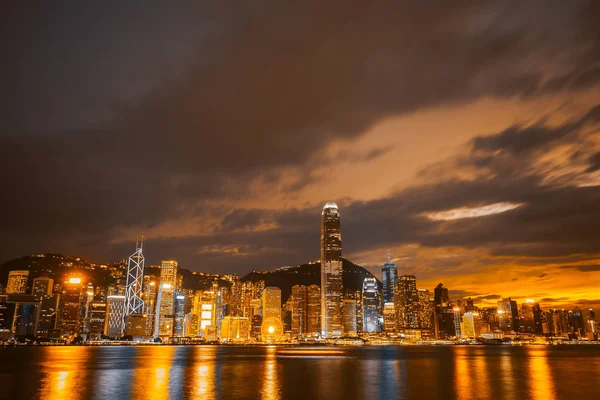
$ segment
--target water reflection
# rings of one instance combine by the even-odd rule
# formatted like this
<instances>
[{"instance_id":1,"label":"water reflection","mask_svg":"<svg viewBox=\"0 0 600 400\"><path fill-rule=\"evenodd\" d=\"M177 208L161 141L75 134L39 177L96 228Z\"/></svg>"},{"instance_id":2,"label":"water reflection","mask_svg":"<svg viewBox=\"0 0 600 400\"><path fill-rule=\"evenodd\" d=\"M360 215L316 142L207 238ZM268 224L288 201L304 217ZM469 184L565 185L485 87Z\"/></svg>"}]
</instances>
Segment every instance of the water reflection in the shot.
<instances>
[{"instance_id":1,"label":"water reflection","mask_svg":"<svg viewBox=\"0 0 600 400\"><path fill-rule=\"evenodd\" d=\"M131 398L142 398L152 400L169 399L169 379L173 356L174 352L174 348L170 346L158 346L149 348L140 348L133 378Z\"/></svg>"},{"instance_id":2,"label":"water reflection","mask_svg":"<svg viewBox=\"0 0 600 400\"><path fill-rule=\"evenodd\" d=\"M455 360L455 386L458 399L469 399L473 397L473 389L471 378L471 367L468 355L469 353L469 349L465 347L459 347L456 349Z\"/></svg>"},{"instance_id":3,"label":"water reflection","mask_svg":"<svg viewBox=\"0 0 600 400\"><path fill-rule=\"evenodd\" d=\"M89 372L84 366L87 358L87 349L82 347L56 347L44 349L47 362L42 362L42 368L46 375L42 379L40 391L40 398L69 400L81 398L81 392L85 390L85 385L82 385Z\"/></svg>"},{"instance_id":4,"label":"water reflection","mask_svg":"<svg viewBox=\"0 0 600 400\"><path fill-rule=\"evenodd\" d=\"M216 387L215 383L216 365L216 347L210 346L202 346L196 348L193 366L195 371L194 376L194 384L192 388L195 398L210 400L216 398Z\"/></svg>"},{"instance_id":5,"label":"water reflection","mask_svg":"<svg viewBox=\"0 0 600 400\"><path fill-rule=\"evenodd\" d=\"M502 384L501 388L504 393L504 397L509 398L515 398L516 385L515 383L514 370L512 364L512 349L508 348L504 348L500 357L500 362L501 380Z\"/></svg>"},{"instance_id":6,"label":"water reflection","mask_svg":"<svg viewBox=\"0 0 600 400\"><path fill-rule=\"evenodd\" d=\"M548 351L544 348L535 348L531 347L528 352L529 360L529 390L530 398L537 400L554 400L556 397L553 381L548 362Z\"/></svg>"},{"instance_id":7,"label":"water reflection","mask_svg":"<svg viewBox=\"0 0 600 400\"><path fill-rule=\"evenodd\" d=\"M266 350L266 357L262 382L261 398L267 400L276 400L281 398L281 391L277 367L276 352L276 346L269 346Z\"/></svg>"}]
</instances>

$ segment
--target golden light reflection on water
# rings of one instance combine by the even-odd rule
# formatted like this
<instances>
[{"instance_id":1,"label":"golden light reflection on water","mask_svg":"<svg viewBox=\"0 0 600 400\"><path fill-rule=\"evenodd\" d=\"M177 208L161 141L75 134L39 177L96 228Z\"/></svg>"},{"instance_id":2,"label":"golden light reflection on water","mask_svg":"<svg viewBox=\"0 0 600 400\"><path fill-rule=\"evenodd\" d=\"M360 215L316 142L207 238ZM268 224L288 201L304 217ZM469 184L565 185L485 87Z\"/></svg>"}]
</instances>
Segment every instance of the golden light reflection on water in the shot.
<instances>
[{"instance_id":1,"label":"golden light reflection on water","mask_svg":"<svg viewBox=\"0 0 600 400\"><path fill-rule=\"evenodd\" d=\"M502 388L504 391L504 396L508 398L513 398L515 394L515 384L514 369L512 363L512 356L511 349L509 348L504 350L500 358L500 367L502 384Z\"/></svg>"},{"instance_id":2,"label":"golden light reflection on water","mask_svg":"<svg viewBox=\"0 0 600 400\"><path fill-rule=\"evenodd\" d=\"M174 352L174 348L170 346L157 346L145 349L141 349L141 354L139 355L133 378L132 387L132 398L142 398L152 400L169 399L169 384L170 370Z\"/></svg>"},{"instance_id":3,"label":"golden light reflection on water","mask_svg":"<svg viewBox=\"0 0 600 400\"><path fill-rule=\"evenodd\" d=\"M490 380L490 374L488 367L487 355L483 349L476 349L472 354L471 360L473 361L472 369L473 373L473 382L476 383L476 388L472 388L472 394L471 398L479 398L483 399L491 397Z\"/></svg>"},{"instance_id":4,"label":"golden light reflection on water","mask_svg":"<svg viewBox=\"0 0 600 400\"><path fill-rule=\"evenodd\" d=\"M536 348L530 347L528 352L529 360L529 389L531 398L535 400L552 400L556 399L556 395L553 380L548 362L548 351L544 348Z\"/></svg>"},{"instance_id":5,"label":"golden light reflection on water","mask_svg":"<svg viewBox=\"0 0 600 400\"><path fill-rule=\"evenodd\" d=\"M471 373L472 373L468 355L469 350L465 347L460 347L456 349L455 364L455 385L458 399L469 399L473 397L472 395L473 389L471 379Z\"/></svg>"},{"instance_id":6,"label":"golden light reflection on water","mask_svg":"<svg viewBox=\"0 0 600 400\"><path fill-rule=\"evenodd\" d=\"M80 397L81 383L88 374L88 370L82 367L86 360L87 356L87 349L83 347L51 347L46 349L48 361L42 364L46 374L42 381L40 391L40 398L49 399L60 399L65 400L76 399Z\"/></svg>"},{"instance_id":7,"label":"golden light reflection on water","mask_svg":"<svg viewBox=\"0 0 600 400\"><path fill-rule=\"evenodd\" d=\"M267 351L264 369L261 393L261 398L265 400L274 400L281 399L281 389L279 381L279 377L277 368L276 349L274 346L269 346L266 351Z\"/></svg>"},{"instance_id":8,"label":"golden light reflection on water","mask_svg":"<svg viewBox=\"0 0 600 400\"><path fill-rule=\"evenodd\" d=\"M215 356L217 351L216 347L201 346L196 348L193 367L194 369L194 381L193 392L196 398L210 400L216 398L215 371L215 366L216 360Z\"/></svg>"}]
</instances>

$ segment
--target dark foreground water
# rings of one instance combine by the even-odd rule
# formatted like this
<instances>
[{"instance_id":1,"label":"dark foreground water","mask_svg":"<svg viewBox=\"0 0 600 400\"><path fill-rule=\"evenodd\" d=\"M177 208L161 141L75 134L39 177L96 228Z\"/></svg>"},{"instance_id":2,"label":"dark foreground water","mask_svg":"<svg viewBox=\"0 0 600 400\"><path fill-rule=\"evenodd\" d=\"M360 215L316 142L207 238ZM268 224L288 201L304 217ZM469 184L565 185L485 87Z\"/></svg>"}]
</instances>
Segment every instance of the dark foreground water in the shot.
<instances>
[{"instance_id":1,"label":"dark foreground water","mask_svg":"<svg viewBox=\"0 0 600 400\"><path fill-rule=\"evenodd\" d=\"M13 399L29 398L52 399L168 399L254 399L445 399L600 399L600 346L553 346L525 347L479 346L430 347L426 346L341 348L180 346L158 346L154 347L70 347L0 348L0 398Z\"/></svg>"}]
</instances>

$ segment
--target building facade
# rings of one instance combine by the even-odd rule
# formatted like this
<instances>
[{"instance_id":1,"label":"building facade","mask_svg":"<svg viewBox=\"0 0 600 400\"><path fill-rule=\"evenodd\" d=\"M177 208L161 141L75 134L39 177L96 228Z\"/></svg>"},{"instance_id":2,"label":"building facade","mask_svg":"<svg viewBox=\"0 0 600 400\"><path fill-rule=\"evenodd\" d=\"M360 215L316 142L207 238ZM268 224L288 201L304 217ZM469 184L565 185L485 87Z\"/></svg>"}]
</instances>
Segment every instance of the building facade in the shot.
<instances>
[{"instance_id":1,"label":"building facade","mask_svg":"<svg viewBox=\"0 0 600 400\"><path fill-rule=\"evenodd\" d=\"M343 288L342 271L342 249L340 215L337 205L333 202L327 202L323 208L321 220L321 331L321 335L325 338L341 337L342 333Z\"/></svg>"}]
</instances>

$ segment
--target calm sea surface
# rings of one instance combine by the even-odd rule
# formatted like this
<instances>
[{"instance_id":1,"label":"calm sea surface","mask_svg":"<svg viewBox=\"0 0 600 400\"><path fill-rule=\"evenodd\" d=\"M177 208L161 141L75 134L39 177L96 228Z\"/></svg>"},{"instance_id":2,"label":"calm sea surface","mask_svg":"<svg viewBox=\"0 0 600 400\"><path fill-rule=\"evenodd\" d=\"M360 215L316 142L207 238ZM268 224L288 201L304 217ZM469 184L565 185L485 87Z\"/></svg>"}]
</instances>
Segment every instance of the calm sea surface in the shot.
<instances>
[{"instance_id":1,"label":"calm sea surface","mask_svg":"<svg viewBox=\"0 0 600 400\"><path fill-rule=\"evenodd\" d=\"M0 398L13 399L29 398L52 399L255 399L476 399L600 399L600 346L535 346L527 347L475 346L433 347L425 346L325 348L278 347L171 346L151 347L74 347L0 348Z\"/></svg>"}]
</instances>

